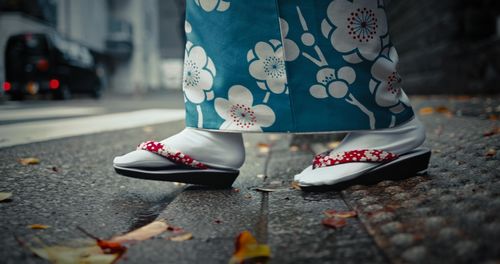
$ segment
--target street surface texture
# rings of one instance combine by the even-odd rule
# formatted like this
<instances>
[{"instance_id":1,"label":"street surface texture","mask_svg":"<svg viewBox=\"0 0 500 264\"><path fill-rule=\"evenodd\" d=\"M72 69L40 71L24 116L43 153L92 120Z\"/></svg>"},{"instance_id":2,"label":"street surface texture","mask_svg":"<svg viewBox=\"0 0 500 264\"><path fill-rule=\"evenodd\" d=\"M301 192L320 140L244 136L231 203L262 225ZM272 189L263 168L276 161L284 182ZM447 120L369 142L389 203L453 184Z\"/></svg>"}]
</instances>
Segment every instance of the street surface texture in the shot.
<instances>
[{"instance_id":1,"label":"street surface texture","mask_svg":"<svg viewBox=\"0 0 500 264\"><path fill-rule=\"evenodd\" d=\"M408 179L397 181L383 181L371 186L354 185L340 191L306 193L291 187L294 175L310 164L313 154L334 146L342 135L245 134L247 159L236 182L231 189L214 189L163 182L137 180L116 175L111 166L113 156L133 150L137 143L150 139L160 140L183 129L183 121L176 121L94 134L90 134L1 148L0 168L1 172L0 192L13 192L10 201L0 202L0 256L3 263L47 263L20 246L16 238L28 242L40 237L49 246L87 237L77 227L103 238L128 232L160 218L193 234L193 239L180 242L169 241L162 237L150 239L131 246L119 263L227 263L233 253L235 237L244 230L250 230L260 243L269 244L272 254L271 263L498 263L500 259L500 184L499 161L500 137L497 120L500 100L479 98L418 97L413 99L415 110L427 128L426 146L434 150L427 175L406 175ZM57 102L57 107L79 108L74 115L55 114L51 111L28 118L29 113L19 112L23 118L5 121L0 126L40 121L79 118L82 110L88 116L123 113L152 108L182 109L182 97L174 95L137 99L106 99L96 102L81 100L70 102ZM337 230L321 225L325 209L342 211L355 210L359 217L347 219L347 225ZM50 102L0 104L0 109L16 110L20 107L34 110L53 107ZM41 162L36 165L20 165L18 158L37 157ZM32 223L51 226L44 230L33 230L26 227Z\"/></svg>"}]
</instances>

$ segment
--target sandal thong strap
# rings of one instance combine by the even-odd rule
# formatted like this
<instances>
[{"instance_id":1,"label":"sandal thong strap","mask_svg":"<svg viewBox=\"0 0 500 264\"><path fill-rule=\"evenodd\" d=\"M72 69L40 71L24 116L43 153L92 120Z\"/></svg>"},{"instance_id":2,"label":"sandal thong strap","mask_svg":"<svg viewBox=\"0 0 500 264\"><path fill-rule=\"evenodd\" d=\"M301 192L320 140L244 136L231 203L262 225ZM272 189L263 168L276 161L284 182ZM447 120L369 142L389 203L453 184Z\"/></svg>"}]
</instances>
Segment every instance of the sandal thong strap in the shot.
<instances>
[{"instance_id":1,"label":"sandal thong strap","mask_svg":"<svg viewBox=\"0 0 500 264\"><path fill-rule=\"evenodd\" d=\"M167 148L163 143L154 141L147 141L138 145L137 150L145 150L162 156L175 163L198 169L207 169L208 166L199 161L196 160L191 157L190 156L179 151L175 151Z\"/></svg>"},{"instance_id":2,"label":"sandal thong strap","mask_svg":"<svg viewBox=\"0 0 500 264\"><path fill-rule=\"evenodd\" d=\"M383 163L391 161L397 159L398 155L387 151L375 149L363 149L361 150L354 150L342 152L337 153L333 155L328 154L332 151L327 151L319 154L315 156L312 162L313 169L324 167L332 166L344 163L359 162L368 162Z\"/></svg>"}]
</instances>

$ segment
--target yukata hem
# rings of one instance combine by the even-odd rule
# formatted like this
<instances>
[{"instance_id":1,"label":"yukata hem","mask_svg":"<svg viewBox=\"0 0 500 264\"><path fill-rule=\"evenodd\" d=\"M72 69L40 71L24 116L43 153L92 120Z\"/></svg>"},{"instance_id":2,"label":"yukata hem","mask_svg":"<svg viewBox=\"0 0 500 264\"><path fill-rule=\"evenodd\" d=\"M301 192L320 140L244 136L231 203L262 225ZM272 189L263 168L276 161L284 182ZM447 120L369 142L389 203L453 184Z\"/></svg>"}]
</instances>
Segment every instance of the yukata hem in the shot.
<instances>
[{"instance_id":1,"label":"yukata hem","mask_svg":"<svg viewBox=\"0 0 500 264\"><path fill-rule=\"evenodd\" d=\"M191 127L187 126L190 128L200 130L213 132L228 133L254 133L277 134L297 134L301 135L324 134L345 133L354 132L352 131L361 132L365 132L376 131L387 130L395 128L404 125L418 117L415 115L407 120L393 127L383 128L371 129L349 130L343 130L321 131L310 131L306 132L296 131L290 132L292 131L256 131L234 130L224 130L207 128Z\"/></svg>"}]
</instances>

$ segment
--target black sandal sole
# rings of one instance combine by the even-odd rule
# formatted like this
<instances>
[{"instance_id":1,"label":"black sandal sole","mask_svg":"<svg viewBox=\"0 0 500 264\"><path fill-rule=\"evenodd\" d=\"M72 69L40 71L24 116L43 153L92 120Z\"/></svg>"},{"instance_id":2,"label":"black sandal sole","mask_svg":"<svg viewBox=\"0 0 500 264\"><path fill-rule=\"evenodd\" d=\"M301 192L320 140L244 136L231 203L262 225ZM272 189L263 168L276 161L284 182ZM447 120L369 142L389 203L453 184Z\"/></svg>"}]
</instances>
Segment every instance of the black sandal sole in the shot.
<instances>
[{"instance_id":1,"label":"black sandal sole","mask_svg":"<svg viewBox=\"0 0 500 264\"><path fill-rule=\"evenodd\" d=\"M419 148L411 152L405 154L393 161L383 164L372 169L353 179L330 185L306 186L300 186L301 190L309 192L339 191L354 185L373 185L386 180L393 180L393 181L405 179L418 175L425 174L426 170L427 170L431 155L430 149L424 148Z\"/></svg>"},{"instance_id":2,"label":"black sandal sole","mask_svg":"<svg viewBox=\"0 0 500 264\"><path fill-rule=\"evenodd\" d=\"M147 180L174 182L207 186L221 188L230 188L239 174L239 170L226 170L209 168L211 169L198 169L194 170L186 169L182 169L158 171L151 171L139 169L121 167L114 165L115 173L128 177Z\"/></svg>"}]
</instances>

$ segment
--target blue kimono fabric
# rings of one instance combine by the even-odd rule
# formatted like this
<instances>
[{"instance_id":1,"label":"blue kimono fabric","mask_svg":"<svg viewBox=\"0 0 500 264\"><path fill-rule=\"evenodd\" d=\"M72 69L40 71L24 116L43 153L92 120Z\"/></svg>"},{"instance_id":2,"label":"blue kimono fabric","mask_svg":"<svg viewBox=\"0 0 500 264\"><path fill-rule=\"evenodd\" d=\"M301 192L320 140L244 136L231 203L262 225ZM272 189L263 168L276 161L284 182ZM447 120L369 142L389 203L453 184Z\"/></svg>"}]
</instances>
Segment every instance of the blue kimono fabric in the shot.
<instances>
[{"instance_id":1,"label":"blue kimono fabric","mask_svg":"<svg viewBox=\"0 0 500 264\"><path fill-rule=\"evenodd\" d=\"M408 98L401 88L401 78L397 71L398 55L390 41L383 0L251 0L187 0L186 28L187 42L185 51L183 85L186 110L186 126L191 127L223 131L245 132L249 131L306 133L382 129L397 126L411 119L414 115Z\"/></svg>"}]
</instances>

